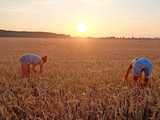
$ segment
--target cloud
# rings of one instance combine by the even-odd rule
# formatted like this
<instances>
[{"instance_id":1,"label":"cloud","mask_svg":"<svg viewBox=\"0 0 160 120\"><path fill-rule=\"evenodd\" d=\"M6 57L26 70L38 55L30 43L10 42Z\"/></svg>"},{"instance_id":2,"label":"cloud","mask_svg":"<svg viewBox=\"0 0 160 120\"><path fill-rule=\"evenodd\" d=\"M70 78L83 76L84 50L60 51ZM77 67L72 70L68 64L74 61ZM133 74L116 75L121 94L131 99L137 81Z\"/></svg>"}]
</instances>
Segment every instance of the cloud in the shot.
<instances>
[{"instance_id":1,"label":"cloud","mask_svg":"<svg viewBox=\"0 0 160 120\"><path fill-rule=\"evenodd\" d=\"M57 3L57 1L53 0L33 0L32 3L34 5L53 5Z\"/></svg>"},{"instance_id":2,"label":"cloud","mask_svg":"<svg viewBox=\"0 0 160 120\"><path fill-rule=\"evenodd\" d=\"M83 3L89 5L103 5L108 3L112 0L79 0Z\"/></svg>"}]
</instances>

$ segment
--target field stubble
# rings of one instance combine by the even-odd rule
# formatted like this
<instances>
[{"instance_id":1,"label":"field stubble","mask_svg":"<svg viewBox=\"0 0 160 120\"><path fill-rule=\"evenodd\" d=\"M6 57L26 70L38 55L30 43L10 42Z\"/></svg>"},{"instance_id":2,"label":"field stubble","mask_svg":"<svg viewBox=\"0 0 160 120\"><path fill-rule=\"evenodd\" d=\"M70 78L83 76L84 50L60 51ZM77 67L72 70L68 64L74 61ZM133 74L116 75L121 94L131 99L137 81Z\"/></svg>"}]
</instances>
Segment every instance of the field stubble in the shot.
<instances>
[{"instance_id":1,"label":"field stubble","mask_svg":"<svg viewBox=\"0 0 160 120\"><path fill-rule=\"evenodd\" d=\"M61 120L160 120L160 83L159 79L160 63L159 55L160 51L159 47L160 45L160 41L148 41L138 40L134 41L128 40L106 40L72 39L35 39L13 38L1 38L0 41L0 92L0 119L14 120L22 119L26 120L30 119ZM153 60L154 66L153 78L152 83L152 87L141 89L128 85L128 83L123 81L123 75L130 61L137 56L146 56ZM29 52L38 53L42 55L48 55L49 59L48 63L45 66L45 70L42 76L34 75L29 79L22 79L20 76L20 70L19 57L23 54Z\"/></svg>"}]
</instances>

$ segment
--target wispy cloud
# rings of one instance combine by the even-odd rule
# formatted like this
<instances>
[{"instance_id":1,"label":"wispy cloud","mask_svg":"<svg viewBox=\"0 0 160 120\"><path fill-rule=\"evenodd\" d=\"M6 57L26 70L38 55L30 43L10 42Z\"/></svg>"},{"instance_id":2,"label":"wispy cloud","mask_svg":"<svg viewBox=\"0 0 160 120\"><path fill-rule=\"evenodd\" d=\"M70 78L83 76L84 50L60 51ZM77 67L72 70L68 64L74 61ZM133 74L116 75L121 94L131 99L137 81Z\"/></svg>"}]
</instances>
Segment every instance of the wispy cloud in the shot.
<instances>
[{"instance_id":1,"label":"wispy cloud","mask_svg":"<svg viewBox=\"0 0 160 120\"><path fill-rule=\"evenodd\" d=\"M33 0L30 2L34 5L53 5L57 3L59 1L53 0ZM60 1L62 0L58 0Z\"/></svg>"}]
</instances>

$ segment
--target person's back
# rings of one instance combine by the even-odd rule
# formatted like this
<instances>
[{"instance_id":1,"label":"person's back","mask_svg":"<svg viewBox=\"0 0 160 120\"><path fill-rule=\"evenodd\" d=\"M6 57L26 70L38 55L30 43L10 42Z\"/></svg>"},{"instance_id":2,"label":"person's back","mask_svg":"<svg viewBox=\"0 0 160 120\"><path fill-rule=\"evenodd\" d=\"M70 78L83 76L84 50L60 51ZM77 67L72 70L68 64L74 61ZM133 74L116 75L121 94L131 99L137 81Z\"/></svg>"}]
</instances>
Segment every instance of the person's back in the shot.
<instances>
[{"instance_id":1,"label":"person's back","mask_svg":"<svg viewBox=\"0 0 160 120\"><path fill-rule=\"evenodd\" d=\"M32 54L34 53L30 54L26 54L22 56L20 60L21 60L22 63L27 64L38 64L42 61L40 56L36 54Z\"/></svg>"},{"instance_id":2,"label":"person's back","mask_svg":"<svg viewBox=\"0 0 160 120\"><path fill-rule=\"evenodd\" d=\"M139 69L145 69L143 68L147 67L151 68L152 67L152 63L151 62L148 58L144 57L139 57L141 58L135 58L137 59L132 61L135 61L131 64L133 64L133 67L139 67Z\"/></svg>"}]
</instances>

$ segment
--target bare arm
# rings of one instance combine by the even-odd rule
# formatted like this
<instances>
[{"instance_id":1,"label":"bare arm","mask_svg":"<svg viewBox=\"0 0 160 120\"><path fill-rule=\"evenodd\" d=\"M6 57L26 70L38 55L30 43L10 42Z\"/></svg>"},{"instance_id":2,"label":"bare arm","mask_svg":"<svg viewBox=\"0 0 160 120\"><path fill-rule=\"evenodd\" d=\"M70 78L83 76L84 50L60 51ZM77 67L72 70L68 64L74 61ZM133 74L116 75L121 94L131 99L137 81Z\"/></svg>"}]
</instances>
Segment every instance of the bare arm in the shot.
<instances>
[{"instance_id":1,"label":"bare arm","mask_svg":"<svg viewBox=\"0 0 160 120\"><path fill-rule=\"evenodd\" d=\"M128 76L132 68L132 64L131 63L128 67L127 71L125 75L125 80L128 80Z\"/></svg>"}]
</instances>

